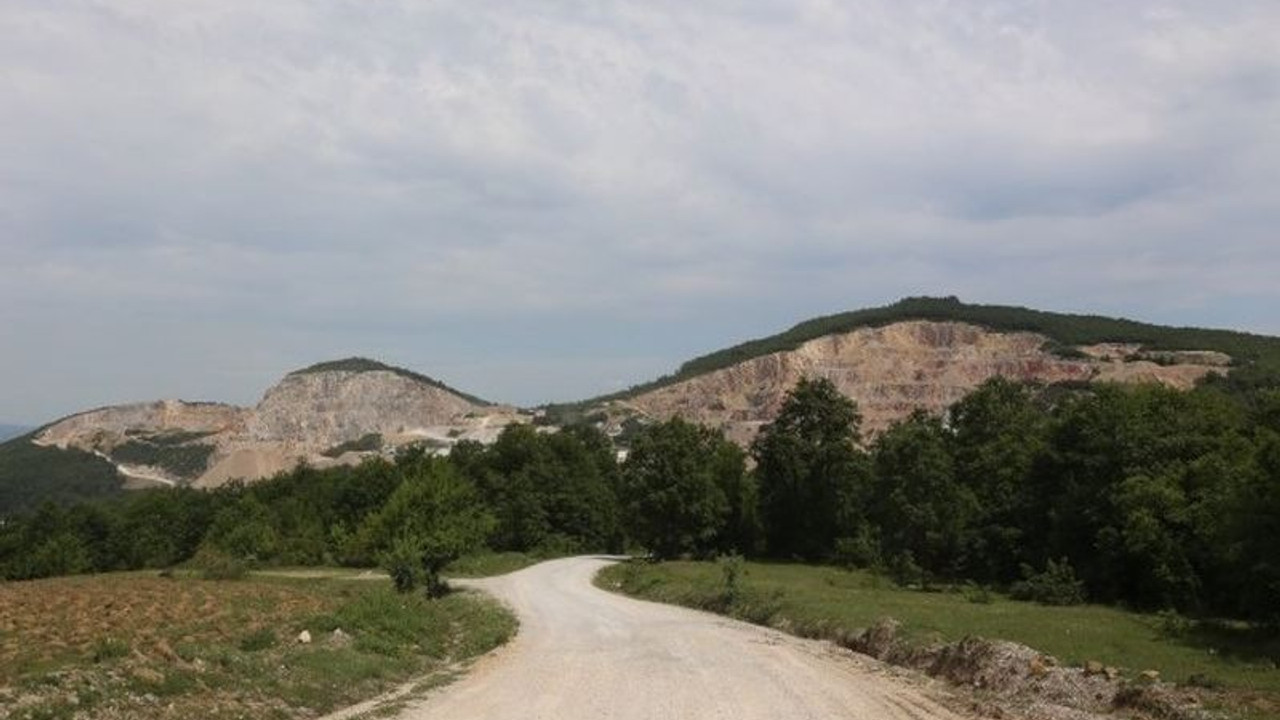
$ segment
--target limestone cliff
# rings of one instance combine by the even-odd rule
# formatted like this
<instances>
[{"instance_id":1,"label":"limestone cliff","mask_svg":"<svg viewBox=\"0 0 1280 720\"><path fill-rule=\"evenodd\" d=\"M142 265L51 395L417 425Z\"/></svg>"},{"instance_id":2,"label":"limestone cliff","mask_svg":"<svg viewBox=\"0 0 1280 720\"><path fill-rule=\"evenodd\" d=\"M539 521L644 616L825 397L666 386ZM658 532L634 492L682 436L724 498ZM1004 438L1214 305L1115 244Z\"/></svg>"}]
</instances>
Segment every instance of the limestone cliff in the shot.
<instances>
[{"instance_id":1,"label":"limestone cliff","mask_svg":"<svg viewBox=\"0 0 1280 720\"><path fill-rule=\"evenodd\" d=\"M198 487L214 487L235 479L254 480L287 470L303 461L318 467L355 461L414 442L442 450L461 438L491 441L507 423L528 421L528 416L510 407L488 406L420 375L361 359L325 364L286 375L254 408L170 400L105 408L72 416L43 429L34 440L38 444L91 451L113 462L132 486L191 484Z\"/></svg>"},{"instance_id":2,"label":"limestone cliff","mask_svg":"<svg viewBox=\"0 0 1280 720\"><path fill-rule=\"evenodd\" d=\"M973 325L955 322L907 321L816 338L793 350L772 353L613 403L615 411L633 411L657 420L677 416L722 429L737 443L748 444L762 425L775 417L787 392L803 377L830 379L843 394L856 400L862 413L864 434L876 434L917 408L938 414L993 375L1044 383L1068 381L1151 381L1186 388L1210 371L1223 371L1230 358L1218 352L1168 353L1147 357L1138 346L1118 345L1081 348L1074 358L1048 352L1049 338L1029 332L995 332Z\"/></svg>"},{"instance_id":3,"label":"limestone cliff","mask_svg":"<svg viewBox=\"0 0 1280 720\"><path fill-rule=\"evenodd\" d=\"M458 418L477 409L476 405L455 394L389 371L352 372L346 371L293 373L268 391L249 418L248 433L252 440L266 442L295 442L322 449L357 439L366 434L398 435L449 424Z\"/></svg>"}]
</instances>

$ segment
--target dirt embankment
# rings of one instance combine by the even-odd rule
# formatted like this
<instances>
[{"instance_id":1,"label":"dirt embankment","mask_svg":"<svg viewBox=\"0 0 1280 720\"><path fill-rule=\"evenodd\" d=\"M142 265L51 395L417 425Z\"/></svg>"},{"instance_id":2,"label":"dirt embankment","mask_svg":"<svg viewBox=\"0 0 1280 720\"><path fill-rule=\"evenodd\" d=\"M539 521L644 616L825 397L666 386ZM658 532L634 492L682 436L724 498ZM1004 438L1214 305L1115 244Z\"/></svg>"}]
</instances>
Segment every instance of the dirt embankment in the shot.
<instances>
[{"instance_id":1,"label":"dirt embankment","mask_svg":"<svg viewBox=\"0 0 1280 720\"><path fill-rule=\"evenodd\" d=\"M912 668L976 692L974 708L982 714L997 717L1011 715L1032 720L1088 720L1121 711L1167 720L1199 720L1205 716L1196 697L1148 676L1134 681L1122 679L1118 671L1094 662L1083 668L1063 667L1055 658L1015 642L969 637L953 643L922 646L902 641L896 621L885 619L858 633L838 635L832 639L839 645L891 664Z\"/></svg>"}]
</instances>

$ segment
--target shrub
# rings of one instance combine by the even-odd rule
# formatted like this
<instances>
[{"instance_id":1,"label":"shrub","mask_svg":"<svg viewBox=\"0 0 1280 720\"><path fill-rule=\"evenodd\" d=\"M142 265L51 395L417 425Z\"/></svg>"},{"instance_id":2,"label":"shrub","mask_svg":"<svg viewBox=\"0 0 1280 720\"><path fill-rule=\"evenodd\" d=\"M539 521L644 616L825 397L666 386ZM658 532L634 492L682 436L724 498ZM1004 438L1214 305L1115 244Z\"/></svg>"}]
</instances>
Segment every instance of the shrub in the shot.
<instances>
[{"instance_id":1,"label":"shrub","mask_svg":"<svg viewBox=\"0 0 1280 720\"><path fill-rule=\"evenodd\" d=\"M127 642L115 638L107 637L101 637L94 642L92 650L92 659L94 663L100 663L128 655L130 648Z\"/></svg>"},{"instance_id":2,"label":"shrub","mask_svg":"<svg viewBox=\"0 0 1280 720\"><path fill-rule=\"evenodd\" d=\"M379 564L390 576L397 592L406 593L413 591L423 580L422 557L422 542L406 535L401 535L392 542L390 549L378 555Z\"/></svg>"},{"instance_id":3,"label":"shrub","mask_svg":"<svg viewBox=\"0 0 1280 720\"><path fill-rule=\"evenodd\" d=\"M1014 583L1010 589L1010 594L1014 599L1032 601L1042 604L1063 606L1082 604L1085 600L1084 584L1076 578L1074 570L1065 557L1057 562L1048 560L1044 571L1036 573L1029 565L1022 565L1024 580Z\"/></svg>"},{"instance_id":4,"label":"shrub","mask_svg":"<svg viewBox=\"0 0 1280 720\"><path fill-rule=\"evenodd\" d=\"M235 558L227 553L205 544L197 552L190 562L190 566L198 572L201 578L208 580L238 580L244 578L249 572L249 563Z\"/></svg>"},{"instance_id":5,"label":"shrub","mask_svg":"<svg viewBox=\"0 0 1280 720\"><path fill-rule=\"evenodd\" d=\"M964 597L970 602L976 604L991 604L994 599L990 591L985 585L969 582L964 586L963 591Z\"/></svg>"},{"instance_id":6,"label":"shrub","mask_svg":"<svg viewBox=\"0 0 1280 720\"><path fill-rule=\"evenodd\" d=\"M835 539L834 560L843 567L850 568L867 568L877 566L881 561L880 548L877 540L871 532L865 530L854 537L843 537Z\"/></svg>"},{"instance_id":7,"label":"shrub","mask_svg":"<svg viewBox=\"0 0 1280 720\"><path fill-rule=\"evenodd\" d=\"M924 587L926 578L924 571L916 562L913 554L909 549L893 555L889 563L889 573L895 584L901 587Z\"/></svg>"},{"instance_id":8,"label":"shrub","mask_svg":"<svg viewBox=\"0 0 1280 720\"><path fill-rule=\"evenodd\" d=\"M1186 636L1193 630L1194 622L1173 610L1166 609L1159 612L1157 618L1160 633L1165 637L1174 638L1181 638Z\"/></svg>"},{"instance_id":9,"label":"shrub","mask_svg":"<svg viewBox=\"0 0 1280 720\"><path fill-rule=\"evenodd\" d=\"M277 638L273 630L269 628L262 628L249 634L242 638L239 644L240 650L247 652L255 652L271 648L277 644Z\"/></svg>"},{"instance_id":10,"label":"shrub","mask_svg":"<svg viewBox=\"0 0 1280 720\"><path fill-rule=\"evenodd\" d=\"M332 458L337 458L348 452L377 452L383 448L384 440L380 433L371 433L354 440L350 440L331 447L325 450L320 454Z\"/></svg>"},{"instance_id":11,"label":"shrub","mask_svg":"<svg viewBox=\"0 0 1280 720\"><path fill-rule=\"evenodd\" d=\"M716 563L720 569L722 576L721 601L726 609L732 608L740 602L742 597L742 589L741 582L745 567L744 559L739 555L728 555L717 558Z\"/></svg>"}]
</instances>

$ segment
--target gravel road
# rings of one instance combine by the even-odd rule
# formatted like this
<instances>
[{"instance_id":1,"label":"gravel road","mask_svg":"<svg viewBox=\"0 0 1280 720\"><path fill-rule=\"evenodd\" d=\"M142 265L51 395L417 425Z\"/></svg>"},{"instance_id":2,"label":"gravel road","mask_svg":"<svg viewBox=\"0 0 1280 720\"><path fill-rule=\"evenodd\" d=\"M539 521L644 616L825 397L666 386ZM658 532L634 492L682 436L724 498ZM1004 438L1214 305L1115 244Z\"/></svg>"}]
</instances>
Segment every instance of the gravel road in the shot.
<instances>
[{"instance_id":1,"label":"gravel road","mask_svg":"<svg viewBox=\"0 0 1280 720\"><path fill-rule=\"evenodd\" d=\"M596 558L570 558L543 563L506 576L465 582L467 586L483 589L510 605L521 621L519 634L508 646L479 662L464 679L437 692L399 715L402 720L688 720L817 719L858 718L862 720L955 720L957 716L928 698L922 690L878 663L837 649L828 644L802 640L778 632L690 610L630 599L592 587L592 576L610 561Z\"/></svg>"}]
</instances>

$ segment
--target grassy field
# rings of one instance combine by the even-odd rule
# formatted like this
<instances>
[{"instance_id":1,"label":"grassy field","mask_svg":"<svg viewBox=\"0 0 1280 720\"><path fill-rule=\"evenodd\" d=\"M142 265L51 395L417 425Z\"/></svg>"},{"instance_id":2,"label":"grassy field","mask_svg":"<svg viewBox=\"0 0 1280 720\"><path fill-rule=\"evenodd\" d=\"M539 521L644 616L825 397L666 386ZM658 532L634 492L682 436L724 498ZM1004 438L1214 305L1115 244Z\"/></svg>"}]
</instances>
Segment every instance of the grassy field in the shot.
<instances>
[{"instance_id":1,"label":"grassy field","mask_svg":"<svg viewBox=\"0 0 1280 720\"><path fill-rule=\"evenodd\" d=\"M261 577L235 581L213 581L187 577L161 577L154 573L127 573L0 584L0 717L29 720L63 718L306 718L371 697L412 678L452 672L457 663L502 644L515 630L514 618L497 604L470 593L456 593L438 601L395 594L387 581L366 579ZM303 630L312 636L309 644L298 641Z\"/></svg>"},{"instance_id":2,"label":"grassy field","mask_svg":"<svg viewBox=\"0 0 1280 720\"><path fill-rule=\"evenodd\" d=\"M734 615L808 636L830 637L837 631L864 628L887 616L900 621L907 636L917 641L956 640L968 635L1015 641L1055 656L1065 664L1079 665L1091 660L1120 668L1130 676L1149 669L1158 670L1163 679L1226 690L1230 707L1252 717L1280 717L1280 638L1228 625L1199 626L1173 617L1138 614L1101 606L1049 607L1015 601L975 589L953 592L923 592L899 588L885 578L865 572L803 565L746 563ZM714 610L723 609L725 586L722 569L713 563L673 562L660 564L632 563L607 568L596 580L603 587L655 600Z\"/></svg>"}]
</instances>

